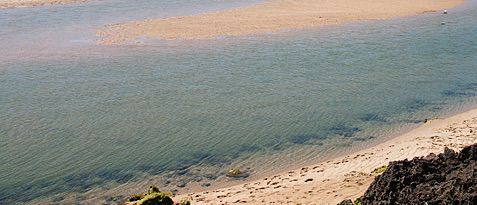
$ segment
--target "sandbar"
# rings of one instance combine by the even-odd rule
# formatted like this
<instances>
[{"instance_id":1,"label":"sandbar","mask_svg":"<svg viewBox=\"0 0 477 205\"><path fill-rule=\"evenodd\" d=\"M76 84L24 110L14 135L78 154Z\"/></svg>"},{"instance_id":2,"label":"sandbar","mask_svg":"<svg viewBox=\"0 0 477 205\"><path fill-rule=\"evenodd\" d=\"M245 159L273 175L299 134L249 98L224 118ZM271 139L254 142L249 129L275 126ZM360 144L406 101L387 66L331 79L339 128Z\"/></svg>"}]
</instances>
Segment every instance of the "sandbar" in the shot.
<instances>
[{"instance_id":1,"label":"sandbar","mask_svg":"<svg viewBox=\"0 0 477 205\"><path fill-rule=\"evenodd\" d=\"M448 9L461 4L465 0L271 0L251 6L239 8L188 16L181 16L158 19L151 19L121 23L112 25L107 25L97 31L99 38L97 43L106 45L132 43L140 37L165 40L186 39L209 39L222 36L234 36L260 34L287 30L309 28L327 25L334 25L348 22L366 20L380 20L415 15L430 12L439 12L444 9Z\"/></svg>"}]
</instances>

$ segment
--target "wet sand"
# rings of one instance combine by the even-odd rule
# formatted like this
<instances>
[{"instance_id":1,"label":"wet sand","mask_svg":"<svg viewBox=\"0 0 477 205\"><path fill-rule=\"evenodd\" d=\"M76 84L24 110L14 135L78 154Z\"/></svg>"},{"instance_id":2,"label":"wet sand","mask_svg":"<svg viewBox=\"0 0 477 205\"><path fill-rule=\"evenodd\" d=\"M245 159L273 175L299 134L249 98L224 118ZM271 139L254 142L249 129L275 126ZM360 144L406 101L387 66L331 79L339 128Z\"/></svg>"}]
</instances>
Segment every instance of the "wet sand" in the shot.
<instances>
[{"instance_id":1,"label":"wet sand","mask_svg":"<svg viewBox=\"0 0 477 205\"><path fill-rule=\"evenodd\" d=\"M96 32L99 37L98 44L106 45L132 43L140 37L169 40L180 39L208 39L223 36L234 36L266 33L294 29L299 29L315 27L326 25L333 25L362 20L379 20L420 14L428 12L435 12L454 7L464 2L464 0L341 0L272 0L263 3L248 7L233 9L190 16L185 16L129 22L106 26Z\"/></svg>"},{"instance_id":2,"label":"wet sand","mask_svg":"<svg viewBox=\"0 0 477 205\"><path fill-rule=\"evenodd\" d=\"M458 151L465 146L477 143L477 108L448 118L431 120L407 133L367 149L328 161L310 166L305 167L226 188L185 194L176 196L176 200L189 199L195 204L234 204L238 203L247 204L336 204L345 199L354 199L362 195L378 173L372 173L374 169L386 165L391 161L410 159L421 156L425 156L431 153L442 153L445 146Z\"/></svg>"},{"instance_id":3,"label":"wet sand","mask_svg":"<svg viewBox=\"0 0 477 205\"><path fill-rule=\"evenodd\" d=\"M88 0L0 0L0 9L9 8L18 8L29 7L40 6L58 4L66 4L71 3L84 2Z\"/></svg>"}]
</instances>

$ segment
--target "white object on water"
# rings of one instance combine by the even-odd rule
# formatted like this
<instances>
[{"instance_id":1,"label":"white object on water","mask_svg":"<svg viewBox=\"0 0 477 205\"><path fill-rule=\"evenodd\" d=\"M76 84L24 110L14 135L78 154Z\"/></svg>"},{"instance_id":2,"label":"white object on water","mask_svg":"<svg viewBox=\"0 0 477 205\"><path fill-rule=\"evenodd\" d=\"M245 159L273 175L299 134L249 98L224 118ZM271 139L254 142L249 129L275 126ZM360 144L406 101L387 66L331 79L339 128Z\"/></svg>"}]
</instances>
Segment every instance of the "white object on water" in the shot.
<instances>
[{"instance_id":1,"label":"white object on water","mask_svg":"<svg viewBox=\"0 0 477 205\"><path fill-rule=\"evenodd\" d=\"M443 14L448 14L448 12L449 11L445 10L444 9Z\"/></svg>"}]
</instances>

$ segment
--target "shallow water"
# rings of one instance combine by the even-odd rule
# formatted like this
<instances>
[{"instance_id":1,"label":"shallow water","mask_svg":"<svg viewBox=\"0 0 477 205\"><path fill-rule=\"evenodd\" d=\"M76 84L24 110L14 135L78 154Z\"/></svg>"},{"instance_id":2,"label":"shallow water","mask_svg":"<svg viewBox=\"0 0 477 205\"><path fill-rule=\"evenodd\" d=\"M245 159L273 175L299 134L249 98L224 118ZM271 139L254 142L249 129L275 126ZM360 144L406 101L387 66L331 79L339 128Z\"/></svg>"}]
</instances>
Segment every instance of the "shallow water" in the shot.
<instances>
[{"instance_id":1,"label":"shallow water","mask_svg":"<svg viewBox=\"0 0 477 205\"><path fill-rule=\"evenodd\" d=\"M90 3L22 9L0 10L0 114L0 205L68 192L83 192L112 182L116 184L129 183L174 170L183 170L197 164L224 169L237 165L246 165L255 170L267 170L286 167L294 163L317 160L334 152L350 150L361 142L379 139L429 118L476 105L477 83L477 15L475 2L471 1L446 16L435 13L410 18L349 24L342 26L271 34L200 41L148 42L142 46L94 46L94 29L105 24L145 18L189 14L247 5L258 1L199 1L184 0L180 1L102 1ZM213 179L218 176L202 175Z\"/></svg>"}]
</instances>

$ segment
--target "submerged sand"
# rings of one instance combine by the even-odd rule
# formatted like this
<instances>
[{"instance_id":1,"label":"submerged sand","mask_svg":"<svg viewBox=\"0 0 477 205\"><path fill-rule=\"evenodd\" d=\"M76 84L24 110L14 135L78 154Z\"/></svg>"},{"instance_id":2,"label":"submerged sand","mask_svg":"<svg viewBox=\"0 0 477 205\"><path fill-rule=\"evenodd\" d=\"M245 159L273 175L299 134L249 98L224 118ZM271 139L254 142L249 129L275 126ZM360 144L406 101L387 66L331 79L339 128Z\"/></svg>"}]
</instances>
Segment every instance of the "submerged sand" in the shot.
<instances>
[{"instance_id":1,"label":"submerged sand","mask_svg":"<svg viewBox=\"0 0 477 205\"><path fill-rule=\"evenodd\" d=\"M354 199L362 195L378 173L372 173L374 169L386 165L391 161L409 159L430 154L443 152L445 146L457 151L468 145L477 143L477 108L449 118L432 120L407 133L393 139L364 150L326 162L313 165L252 181L243 184L221 189L190 193L176 196L175 200L186 199L192 200L193 204L233 204L237 203L250 204L336 204L345 199Z\"/></svg>"},{"instance_id":2,"label":"submerged sand","mask_svg":"<svg viewBox=\"0 0 477 205\"><path fill-rule=\"evenodd\" d=\"M246 35L280 31L291 29L300 29L328 25L332 25L361 20L379 20L438 11L456 6L464 2L464 0L273 0L263 3L248 7L233 9L190 16L173 17L161 19L138 21L109 25L101 29L97 33L100 37L98 44L118 44L129 43L140 37L170 40L177 39L208 39L220 36L231 36Z\"/></svg>"},{"instance_id":3,"label":"submerged sand","mask_svg":"<svg viewBox=\"0 0 477 205\"><path fill-rule=\"evenodd\" d=\"M207 190L190 188L188 192L174 197L174 201L191 200L193 204L205 204L209 205L222 204L336 204L345 199L353 199L362 196L373 180L380 173L372 173L375 169L387 165L390 161L394 161L425 156L431 153L442 153L445 146L457 151L466 146L477 143L477 108L469 111L448 118L431 120L408 132L381 143L344 156L334 158L327 161L267 176L259 177L244 181L240 184L221 188L211 187ZM92 190L84 194L72 193L64 197L60 204L113 204L124 200L130 195L142 191L150 185L158 185L155 180L146 180L137 184L124 184L110 190ZM51 198L33 200L30 204L52 204Z\"/></svg>"},{"instance_id":4,"label":"submerged sand","mask_svg":"<svg viewBox=\"0 0 477 205\"><path fill-rule=\"evenodd\" d=\"M87 0L0 0L0 9L7 8L15 8L30 7L48 5L59 4L63 4L80 2L84 2Z\"/></svg>"}]
</instances>

